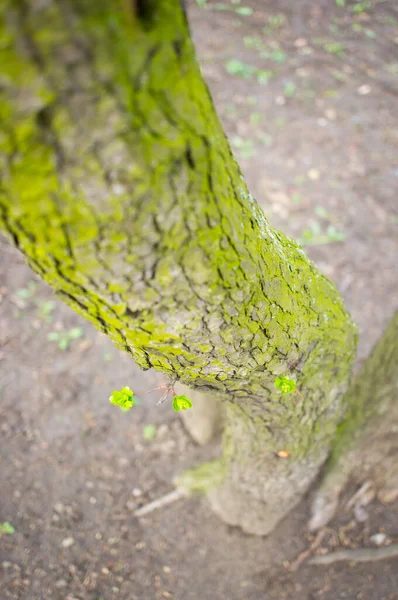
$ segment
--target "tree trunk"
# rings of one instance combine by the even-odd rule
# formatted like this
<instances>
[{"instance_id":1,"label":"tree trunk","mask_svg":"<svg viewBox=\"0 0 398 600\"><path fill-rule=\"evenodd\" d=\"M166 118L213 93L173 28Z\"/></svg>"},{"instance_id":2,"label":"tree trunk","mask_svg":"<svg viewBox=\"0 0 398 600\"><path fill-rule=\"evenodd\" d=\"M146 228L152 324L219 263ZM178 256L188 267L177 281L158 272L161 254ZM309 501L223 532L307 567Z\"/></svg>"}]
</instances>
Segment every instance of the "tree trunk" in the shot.
<instances>
[{"instance_id":1,"label":"tree trunk","mask_svg":"<svg viewBox=\"0 0 398 600\"><path fill-rule=\"evenodd\" d=\"M396 312L369 357L365 362L346 394L344 401L348 408L345 418L339 426L332 446L332 450L325 466L323 479L314 499L310 529L316 529L326 524L334 515L338 505L339 496L350 476L360 484L366 481L373 486L373 490L382 502L393 502L398 496L398 312Z\"/></svg>"},{"instance_id":2,"label":"tree trunk","mask_svg":"<svg viewBox=\"0 0 398 600\"><path fill-rule=\"evenodd\" d=\"M225 520L253 533L266 533L294 505L315 476L328 453L333 435L345 409L342 400L355 354L356 331L334 286L320 274L296 243L270 227L248 191L229 147L195 59L184 13L177 0L120 1L99 0L0 0L1 35L0 60L2 66L0 116L0 224L37 273L56 290L59 296L127 351L143 370L152 367L194 389L215 395L226 403L224 445L225 483L209 493L214 507ZM281 395L274 385L275 378L282 375L294 378L301 393Z\"/></svg>"}]
</instances>

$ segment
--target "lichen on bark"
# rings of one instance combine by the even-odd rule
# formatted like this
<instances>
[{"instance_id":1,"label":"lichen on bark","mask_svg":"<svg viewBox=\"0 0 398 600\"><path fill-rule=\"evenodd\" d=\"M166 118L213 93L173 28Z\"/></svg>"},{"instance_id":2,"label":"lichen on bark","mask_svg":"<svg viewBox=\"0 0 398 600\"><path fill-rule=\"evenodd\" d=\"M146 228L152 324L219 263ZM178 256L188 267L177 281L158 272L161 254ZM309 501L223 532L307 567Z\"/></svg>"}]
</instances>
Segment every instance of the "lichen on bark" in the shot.
<instances>
[{"instance_id":1,"label":"lichen on bark","mask_svg":"<svg viewBox=\"0 0 398 600\"><path fill-rule=\"evenodd\" d=\"M269 225L259 207L250 195L231 152L197 64L184 13L178 0L154 0L149 11L133 13L132 4L107 0L0 0L2 91L0 106L0 225L31 265L62 299L114 340L117 346L129 352L142 369L155 368L193 388L212 393L226 402L227 423L224 438L224 454L228 475L224 485L214 490L212 502L220 513L225 494L241 500L222 518L259 533L268 531L298 499L326 457L334 431L345 409L341 400L355 354L356 331L333 284L317 270L297 244ZM303 396L281 395L272 383L280 374L294 378ZM290 460L280 460L275 454L284 448ZM261 527L255 525L257 513L262 512Z\"/></svg>"}]
</instances>

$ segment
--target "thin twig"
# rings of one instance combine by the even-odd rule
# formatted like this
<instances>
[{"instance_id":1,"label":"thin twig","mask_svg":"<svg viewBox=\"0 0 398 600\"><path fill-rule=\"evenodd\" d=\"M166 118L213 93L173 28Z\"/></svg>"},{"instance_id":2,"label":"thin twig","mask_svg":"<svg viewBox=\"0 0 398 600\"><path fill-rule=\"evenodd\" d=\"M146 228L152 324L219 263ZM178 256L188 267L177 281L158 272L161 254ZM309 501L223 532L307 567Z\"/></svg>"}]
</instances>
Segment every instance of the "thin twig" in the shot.
<instances>
[{"instance_id":1,"label":"thin twig","mask_svg":"<svg viewBox=\"0 0 398 600\"><path fill-rule=\"evenodd\" d=\"M394 544L389 546L385 546L381 548L369 548L350 550L343 550L324 555L317 555L309 561L309 564L326 565L339 561L366 562L376 561L390 558L398 556L398 544Z\"/></svg>"},{"instance_id":2,"label":"thin twig","mask_svg":"<svg viewBox=\"0 0 398 600\"><path fill-rule=\"evenodd\" d=\"M346 509L349 509L354 506L359 499L369 490L372 485L372 481L365 481L363 485L358 489L346 504Z\"/></svg>"},{"instance_id":3,"label":"thin twig","mask_svg":"<svg viewBox=\"0 0 398 600\"><path fill-rule=\"evenodd\" d=\"M300 553L296 559L292 562L287 567L289 571L296 571L302 562L304 562L311 554L314 550L318 548L324 537L327 531L325 528L319 530L314 540L308 548L304 551Z\"/></svg>"},{"instance_id":4,"label":"thin twig","mask_svg":"<svg viewBox=\"0 0 398 600\"><path fill-rule=\"evenodd\" d=\"M141 507L134 512L134 516L139 517L143 516L153 511L163 507L187 496L186 491L180 488L177 488L171 492Z\"/></svg>"}]
</instances>

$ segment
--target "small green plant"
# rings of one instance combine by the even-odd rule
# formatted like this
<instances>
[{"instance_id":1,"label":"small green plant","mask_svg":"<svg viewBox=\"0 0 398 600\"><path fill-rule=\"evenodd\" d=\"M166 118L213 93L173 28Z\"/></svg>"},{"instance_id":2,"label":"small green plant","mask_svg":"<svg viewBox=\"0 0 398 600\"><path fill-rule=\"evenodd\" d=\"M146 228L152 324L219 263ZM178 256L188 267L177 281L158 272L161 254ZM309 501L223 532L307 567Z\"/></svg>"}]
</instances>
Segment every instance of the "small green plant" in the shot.
<instances>
[{"instance_id":1,"label":"small green plant","mask_svg":"<svg viewBox=\"0 0 398 600\"><path fill-rule=\"evenodd\" d=\"M254 112L250 114L250 123L253 125L258 125L261 121L263 117L261 113L255 112Z\"/></svg>"},{"instance_id":2,"label":"small green plant","mask_svg":"<svg viewBox=\"0 0 398 600\"><path fill-rule=\"evenodd\" d=\"M127 385L119 391L114 391L109 398L109 402L114 405L119 407L122 410L126 412L130 410L135 404L134 399L134 394L131 389Z\"/></svg>"},{"instance_id":3,"label":"small green plant","mask_svg":"<svg viewBox=\"0 0 398 600\"><path fill-rule=\"evenodd\" d=\"M253 49L259 51L263 48L263 44L260 38L255 36L245 36L243 39L245 47Z\"/></svg>"},{"instance_id":4,"label":"small green plant","mask_svg":"<svg viewBox=\"0 0 398 600\"><path fill-rule=\"evenodd\" d=\"M274 125L279 128L282 129L285 127L286 123L286 122L285 118L281 117L278 117L278 118L274 120Z\"/></svg>"},{"instance_id":5,"label":"small green plant","mask_svg":"<svg viewBox=\"0 0 398 600\"><path fill-rule=\"evenodd\" d=\"M285 376L281 377L278 377L274 382L275 387L280 390L283 394L292 393L296 391L296 382L292 379Z\"/></svg>"},{"instance_id":6,"label":"small green plant","mask_svg":"<svg viewBox=\"0 0 398 600\"><path fill-rule=\"evenodd\" d=\"M235 7L224 3L217 3L212 6L215 10L222 11L230 11L234 12L239 15L244 16L250 16L253 14L253 10L251 7L245 6L239 6ZM207 5L205 1L202 5L203 6ZM239 4L236 2L232 2L232 4Z\"/></svg>"},{"instance_id":7,"label":"small green plant","mask_svg":"<svg viewBox=\"0 0 398 600\"><path fill-rule=\"evenodd\" d=\"M285 24L286 23L286 19L285 15L281 14L275 14L277 15L272 15L268 17L268 22L269 28L273 30L282 28ZM268 28L263 28L264 33L268 33Z\"/></svg>"},{"instance_id":8,"label":"small green plant","mask_svg":"<svg viewBox=\"0 0 398 600\"><path fill-rule=\"evenodd\" d=\"M153 424L145 424L143 428L143 436L146 441L150 441L154 439L156 435L157 430L155 425Z\"/></svg>"},{"instance_id":9,"label":"small green plant","mask_svg":"<svg viewBox=\"0 0 398 600\"><path fill-rule=\"evenodd\" d=\"M16 294L20 299L25 300L31 299L36 290L37 286L37 282L32 280L31 281L30 280L25 288L21 288L16 291Z\"/></svg>"},{"instance_id":10,"label":"small green plant","mask_svg":"<svg viewBox=\"0 0 398 600\"><path fill-rule=\"evenodd\" d=\"M294 82L290 81L286 81L284 84L284 96L287 98L292 98L294 95L296 90L296 86Z\"/></svg>"},{"instance_id":11,"label":"small green plant","mask_svg":"<svg viewBox=\"0 0 398 600\"><path fill-rule=\"evenodd\" d=\"M245 79L248 79L256 73L257 69L255 66L249 65L235 59L232 59L226 62L226 69L229 74L237 75Z\"/></svg>"},{"instance_id":12,"label":"small green plant","mask_svg":"<svg viewBox=\"0 0 398 600\"><path fill-rule=\"evenodd\" d=\"M69 330L53 331L48 334L47 339L50 341L56 342L60 350L65 351L68 349L71 341L82 337L84 332L81 327L76 327Z\"/></svg>"},{"instance_id":13,"label":"small green plant","mask_svg":"<svg viewBox=\"0 0 398 600\"><path fill-rule=\"evenodd\" d=\"M235 9L236 14L238 14L244 16L251 16L253 13L253 9L250 7L244 6L240 6L236 8Z\"/></svg>"},{"instance_id":14,"label":"small green plant","mask_svg":"<svg viewBox=\"0 0 398 600\"><path fill-rule=\"evenodd\" d=\"M273 139L271 135L267 133L262 132L258 132L257 136L264 146L269 147L272 145L273 141Z\"/></svg>"},{"instance_id":15,"label":"small green plant","mask_svg":"<svg viewBox=\"0 0 398 600\"><path fill-rule=\"evenodd\" d=\"M174 410L177 411L186 410L192 407L192 403L190 399L187 396L183 395L175 395L173 399L173 401L172 405Z\"/></svg>"},{"instance_id":16,"label":"small green plant","mask_svg":"<svg viewBox=\"0 0 398 600\"><path fill-rule=\"evenodd\" d=\"M256 76L258 82L262 85L267 84L269 81L275 74L272 70L265 70L259 69L255 66L246 64L236 59L232 59L227 61L225 65L228 73L233 75L237 75L245 79L249 79Z\"/></svg>"},{"instance_id":17,"label":"small green plant","mask_svg":"<svg viewBox=\"0 0 398 600\"><path fill-rule=\"evenodd\" d=\"M334 242L342 242L345 238L345 234L337 229L334 225L330 224L327 227L325 232L317 221L311 220L308 228L304 229L298 241L302 246L307 246L322 245Z\"/></svg>"},{"instance_id":18,"label":"small green plant","mask_svg":"<svg viewBox=\"0 0 398 600\"><path fill-rule=\"evenodd\" d=\"M255 153L254 145L252 140L245 140L238 136L234 136L231 141L232 146L236 149L241 158L245 159L249 159L253 157Z\"/></svg>"},{"instance_id":19,"label":"small green plant","mask_svg":"<svg viewBox=\"0 0 398 600\"><path fill-rule=\"evenodd\" d=\"M377 36L377 34L372 30L368 28L365 28L364 31L365 35L370 38L373 39L375 39Z\"/></svg>"},{"instance_id":20,"label":"small green plant","mask_svg":"<svg viewBox=\"0 0 398 600\"><path fill-rule=\"evenodd\" d=\"M287 56L285 52L280 49L276 49L272 51L271 55L271 59L275 62L279 64L280 64L284 63L287 59Z\"/></svg>"},{"instance_id":21,"label":"small green plant","mask_svg":"<svg viewBox=\"0 0 398 600\"><path fill-rule=\"evenodd\" d=\"M344 48L342 44L337 42L328 42L323 45L323 46L326 52L330 53L335 54L341 57L344 56Z\"/></svg>"},{"instance_id":22,"label":"small green plant","mask_svg":"<svg viewBox=\"0 0 398 600\"><path fill-rule=\"evenodd\" d=\"M275 72L271 70L265 70L257 69L256 74L257 80L260 85L266 85L275 74Z\"/></svg>"},{"instance_id":23,"label":"small green plant","mask_svg":"<svg viewBox=\"0 0 398 600\"><path fill-rule=\"evenodd\" d=\"M52 317L52 312L55 310L56 306L56 302L51 300L46 300L38 304L39 307L38 312L38 317L41 318L46 321L50 321Z\"/></svg>"},{"instance_id":24,"label":"small green plant","mask_svg":"<svg viewBox=\"0 0 398 600\"><path fill-rule=\"evenodd\" d=\"M365 0L356 3L349 9L355 14L360 14L372 8L372 4L369 0Z\"/></svg>"},{"instance_id":25,"label":"small green plant","mask_svg":"<svg viewBox=\"0 0 398 600\"><path fill-rule=\"evenodd\" d=\"M0 538L5 535L11 535L15 533L15 529L12 524L6 521L1 523L0 524Z\"/></svg>"},{"instance_id":26,"label":"small green plant","mask_svg":"<svg viewBox=\"0 0 398 600\"><path fill-rule=\"evenodd\" d=\"M345 5L345 0L335 0L336 2L336 6L340 7L344 7Z\"/></svg>"}]
</instances>

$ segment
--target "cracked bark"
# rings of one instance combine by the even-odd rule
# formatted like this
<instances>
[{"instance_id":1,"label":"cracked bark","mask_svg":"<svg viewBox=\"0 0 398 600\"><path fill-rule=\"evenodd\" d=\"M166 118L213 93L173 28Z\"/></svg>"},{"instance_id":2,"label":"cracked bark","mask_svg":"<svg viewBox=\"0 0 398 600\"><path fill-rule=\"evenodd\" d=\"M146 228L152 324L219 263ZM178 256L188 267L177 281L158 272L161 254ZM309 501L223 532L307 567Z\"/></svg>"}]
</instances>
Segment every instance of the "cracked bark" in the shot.
<instances>
[{"instance_id":1,"label":"cracked bark","mask_svg":"<svg viewBox=\"0 0 398 600\"><path fill-rule=\"evenodd\" d=\"M107 335L144 369L153 367L201 393L211 394L225 402L224 480L208 494L214 507L224 520L255 533L267 533L295 505L316 475L328 452L336 427L346 409L342 399L355 353L356 331L334 286L320 274L296 243L270 227L248 191L227 142L197 65L183 10L177 0L154 0L150 5L104 0L0 0L2 87L0 106L0 225L31 265L60 297ZM280 395L273 382L281 374L295 379L302 395ZM281 449L289 453L289 459L277 458Z\"/></svg>"}]
</instances>

